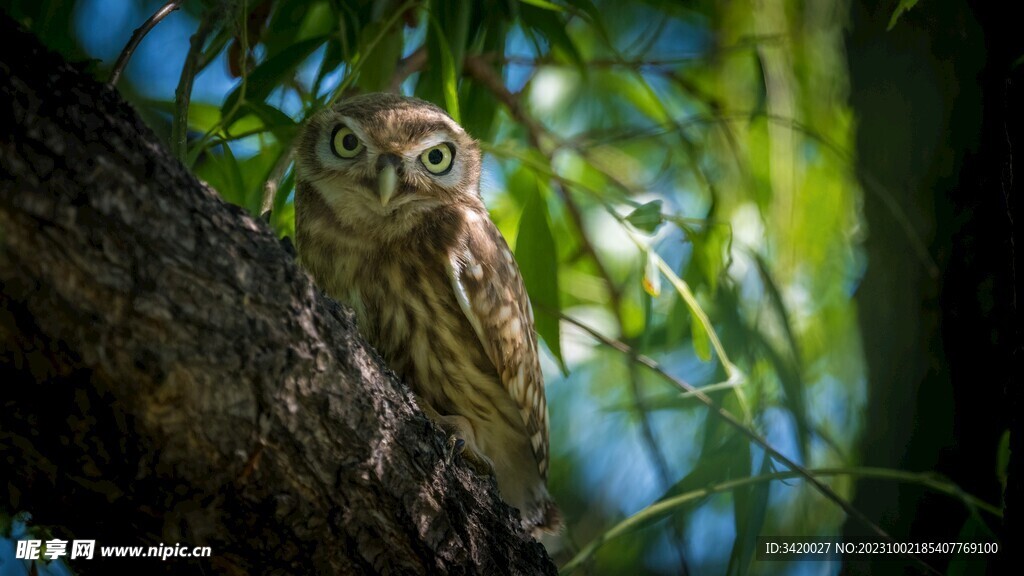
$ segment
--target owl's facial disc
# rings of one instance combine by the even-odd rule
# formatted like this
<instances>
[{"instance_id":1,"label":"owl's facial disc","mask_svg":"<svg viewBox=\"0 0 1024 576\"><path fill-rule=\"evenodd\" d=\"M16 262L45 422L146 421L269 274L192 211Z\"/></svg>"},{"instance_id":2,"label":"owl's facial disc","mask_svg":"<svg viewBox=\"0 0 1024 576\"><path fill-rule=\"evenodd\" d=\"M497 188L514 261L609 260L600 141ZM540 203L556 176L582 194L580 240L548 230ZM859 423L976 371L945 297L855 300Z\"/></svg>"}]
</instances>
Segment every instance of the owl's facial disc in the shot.
<instances>
[{"instance_id":1,"label":"owl's facial disc","mask_svg":"<svg viewBox=\"0 0 1024 576\"><path fill-rule=\"evenodd\" d=\"M443 112L425 106L415 113L403 106L381 111L361 105L355 106L346 105L324 112L308 125L309 142L302 151L310 157L303 171L337 212L351 219L378 225L382 219L401 218L411 223L410 218L453 200L461 194L476 194L475 178L479 175L479 157L472 139Z\"/></svg>"}]
</instances>

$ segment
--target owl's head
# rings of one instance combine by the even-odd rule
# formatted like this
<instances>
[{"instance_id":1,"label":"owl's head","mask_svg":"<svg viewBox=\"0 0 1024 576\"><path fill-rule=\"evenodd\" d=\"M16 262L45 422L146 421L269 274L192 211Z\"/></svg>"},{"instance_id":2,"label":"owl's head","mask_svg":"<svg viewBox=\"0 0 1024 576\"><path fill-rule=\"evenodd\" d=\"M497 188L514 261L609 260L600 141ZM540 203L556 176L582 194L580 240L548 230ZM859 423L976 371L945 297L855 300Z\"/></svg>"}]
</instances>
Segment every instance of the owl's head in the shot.
<instances>
[{"instance_id":1,"label":"owl's head","mask_svg":"<svg viewBox=\"0 0 1024 576\"><path fill-rule=\"evenodd\" d=\"M379 225L384 221L405 220L436 207L462 202L471 197L478 200L481 157L478 145L457 123L440 108L423 100L384 93L370 93L346 99L312 117L299 138L296 159L297 184L301 187L311 187L339 217L348 220L347 224Z\"/></svg>"}]
</instances>

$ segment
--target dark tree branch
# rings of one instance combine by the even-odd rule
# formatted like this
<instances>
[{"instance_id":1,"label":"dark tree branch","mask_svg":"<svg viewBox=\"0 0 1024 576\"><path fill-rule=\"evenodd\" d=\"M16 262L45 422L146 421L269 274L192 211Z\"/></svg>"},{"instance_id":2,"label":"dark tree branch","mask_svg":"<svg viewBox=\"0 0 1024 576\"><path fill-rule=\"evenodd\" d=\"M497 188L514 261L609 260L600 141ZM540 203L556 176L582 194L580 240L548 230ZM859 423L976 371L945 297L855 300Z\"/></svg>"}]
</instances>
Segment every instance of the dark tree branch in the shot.
<instances>
[{"instance_id":1,"label":"dark tree branch","mask_svg":"<svg viewBox=\"0 0 1024 576\"><path fill-rule=\"evenodd\" d=\"M116 61L108 81L112 86L116 86L120 77L137 47L144 37L158 24L167 16L179 8L183 0L170 0L165 4L156 12L141 26L134 31L131 37Z\"/></svg>"},{"instance_id":2,"label":"dark tree branch","mask_svg":"<svg viewBox=\"0 0 1024 576\"><path fill-rule=\"evenodd\" d=\"M425 43L411 53L408 57L399 60L397 64L388 88L389 92L399 93L402 83L411 75L422 70L427 60L427 51Z\"/></svg>"},{"instance_id":3,"label":"dark tree branch","mask_svg":"<svg viewBox=\"0 0 1024 576\"><path fill-rule=\"evenodd\" d=\"M78 72L0 14L0 34L22 50L0 54L0 381L4 382L0 424L0 508L29 511L58 537L96 539L98 545L186 544L212 546L213 559L147 562L147 569L179 573L344 573L554 574L555 570L540 544L521 533L515 513L499 501L493 481L474 477L463 464L444 461L442 437L417 409L410 395L358 336L350 312L323 296L280 246L268 228L197 182L163 147L116 92ZM78 573L105 573L125 560L71 562Z\"/></svg>"}]
</instances>

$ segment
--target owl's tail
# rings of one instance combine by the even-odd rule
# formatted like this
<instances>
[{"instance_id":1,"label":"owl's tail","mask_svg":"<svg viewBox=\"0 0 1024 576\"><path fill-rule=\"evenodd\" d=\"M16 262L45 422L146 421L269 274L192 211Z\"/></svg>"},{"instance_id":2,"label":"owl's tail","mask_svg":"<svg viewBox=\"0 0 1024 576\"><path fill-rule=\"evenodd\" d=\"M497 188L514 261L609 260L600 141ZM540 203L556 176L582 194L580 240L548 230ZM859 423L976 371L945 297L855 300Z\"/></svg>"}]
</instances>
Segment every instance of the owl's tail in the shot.
<instances>
[{"instance_id":1,"label":"owl's tail","mask_svg":"<svg viewBox=\"0 0 1024 576\"><path fill-rule=\"evenodd\" d=\"M544 533L551 534L556 534L560 532L564 525L563 519L560 511L554 501L549 496L538 502L531 517L524 522L529 526L534 537L539 539Z\"/></svg>"}]
</instances>

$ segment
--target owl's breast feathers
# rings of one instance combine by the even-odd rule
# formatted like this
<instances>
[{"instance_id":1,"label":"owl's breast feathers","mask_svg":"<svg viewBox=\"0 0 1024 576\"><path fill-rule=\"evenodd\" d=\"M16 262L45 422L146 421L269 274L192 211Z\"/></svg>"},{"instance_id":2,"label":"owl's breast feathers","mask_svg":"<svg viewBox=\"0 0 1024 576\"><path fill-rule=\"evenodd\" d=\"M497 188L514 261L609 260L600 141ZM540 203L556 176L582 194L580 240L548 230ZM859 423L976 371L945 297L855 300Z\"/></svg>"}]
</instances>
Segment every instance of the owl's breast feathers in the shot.
<instances>
[{"instance_id":1,"label":"owl's breast feathers","mask_svg":"<svg viewBox=\"0 0 1024 576\"><path fill-rule=\"evenodd\" d=\"M340 221L312 187L297 190L297 216L306 219L301 231L297 226L297 241L300 257L319 285L333 297L354 306L362 334L379 351L395 372L441 415L462 415L472 423L479 447L492 459L502 497L520 509L529 525L554 529L561 521L545 487L548 468L548 416L531 307L517 266L504 240L488 216L482 202L443 206L422 215L420 223L400 238L383 238ZM532 472L523 466L530 460L536 464Z\"/></svg>"}]
</instances>

